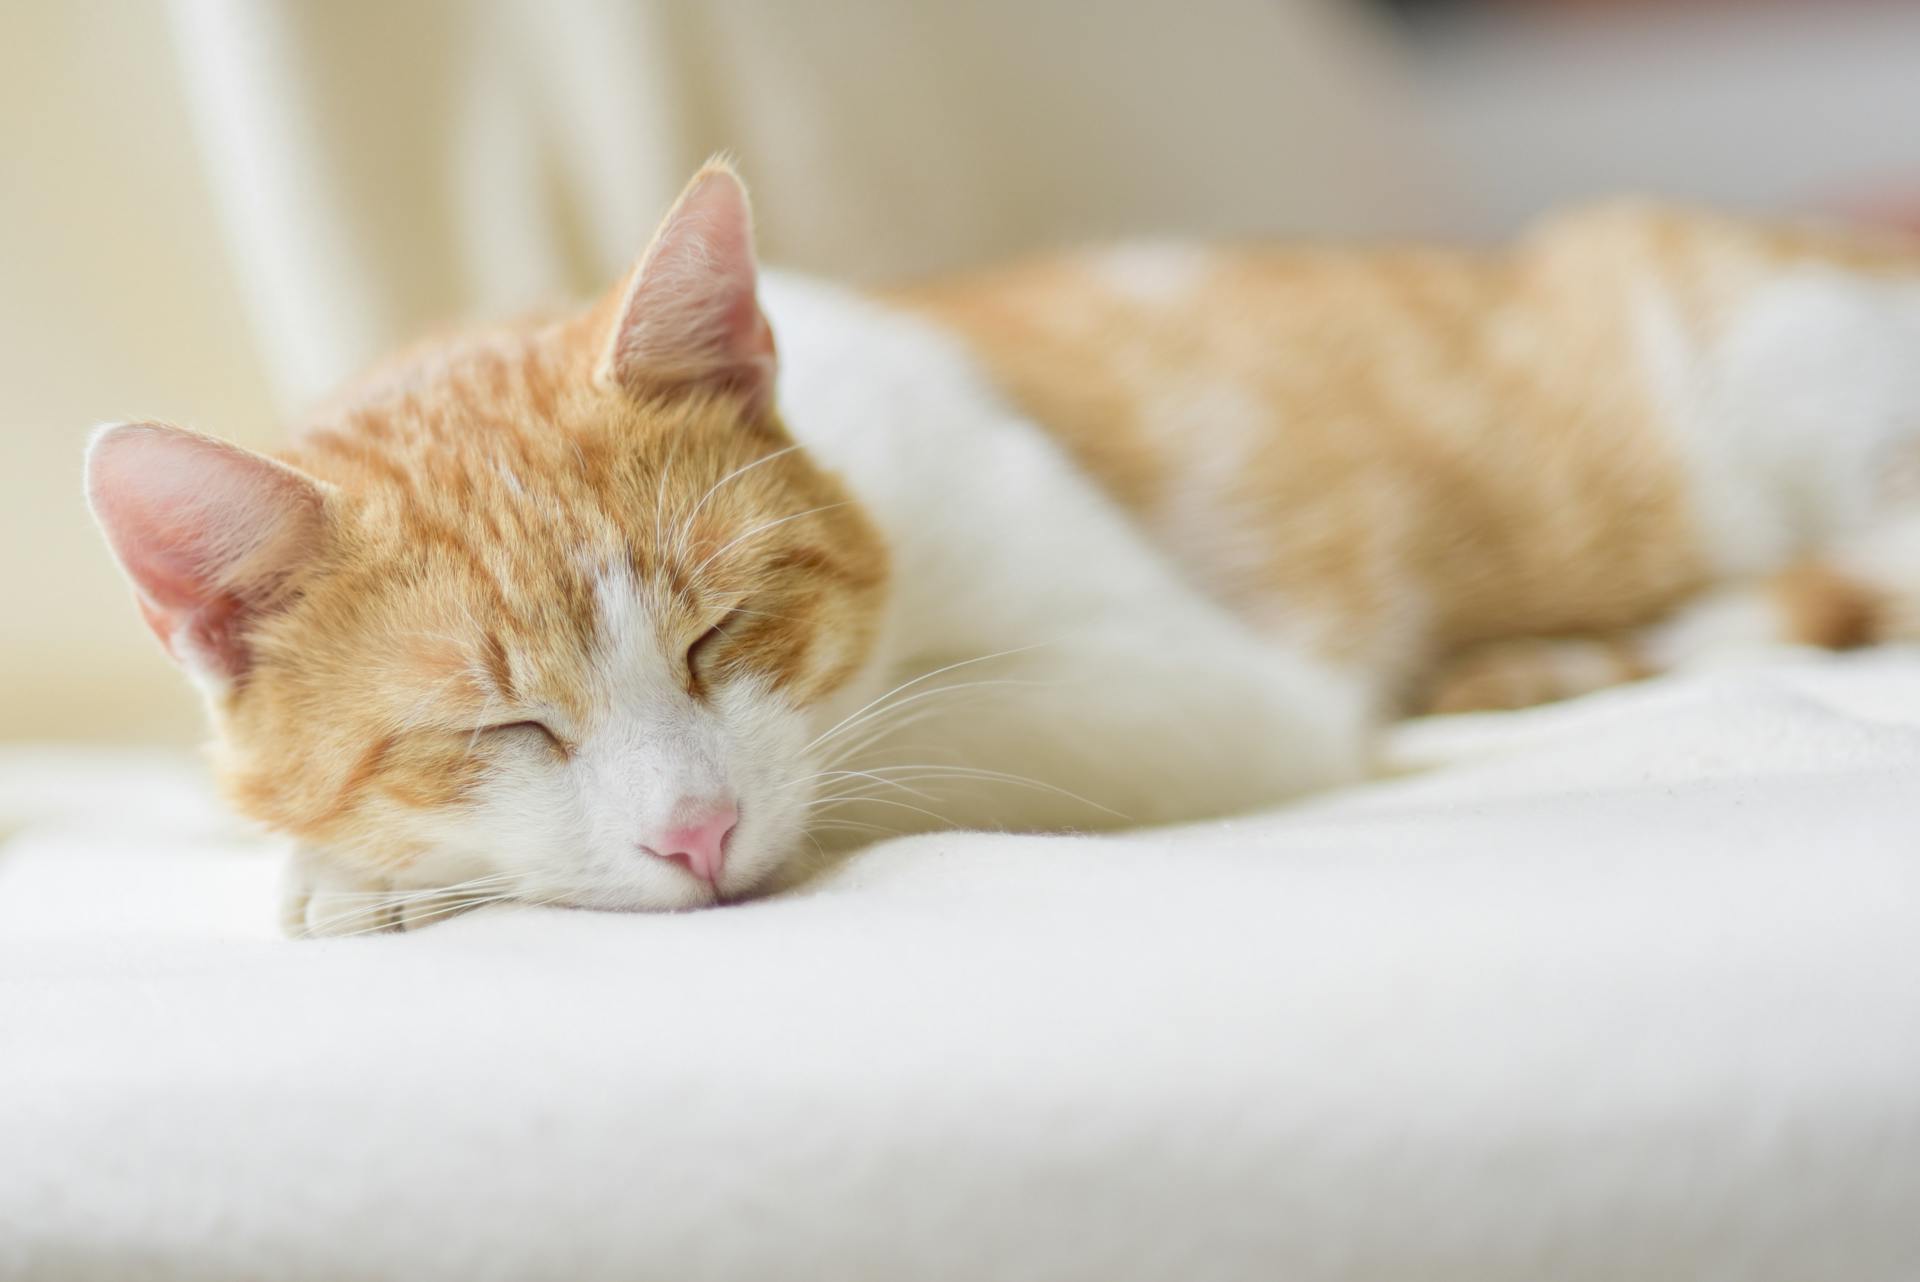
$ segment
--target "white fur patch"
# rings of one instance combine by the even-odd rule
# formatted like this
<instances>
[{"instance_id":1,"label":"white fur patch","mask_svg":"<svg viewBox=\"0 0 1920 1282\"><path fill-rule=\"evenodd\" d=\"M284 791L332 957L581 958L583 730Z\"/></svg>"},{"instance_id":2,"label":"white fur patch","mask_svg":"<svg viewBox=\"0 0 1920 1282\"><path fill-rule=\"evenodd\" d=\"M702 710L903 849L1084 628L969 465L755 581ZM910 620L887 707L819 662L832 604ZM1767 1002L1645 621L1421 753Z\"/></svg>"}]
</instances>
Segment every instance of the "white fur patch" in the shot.
<instances>
[{"instance_id":1,"label":"white fur patch","mask_svg":"<svg viewBox=\"0 0 1920 1282\"><path fill-rule=\"evenodd\" d=\"M1201 246L1174 242L1144 242L1119 246L1096 253L1090 258L1095 276L1106 289L1129 301L1147 304L1168 304L1187 298L1203 284L1216 262L1212 253Z\"/></svg>"},{"instance_id":2,"label":"white fur patch","mask_svg":"<svg viewBox=\"0 0 1920 1282\"><path fill-rule=\"evenodd\" d=\"M1358 776L1368 699L1364 685L1294 648L1263 638L1196 587L1039 426L1007 406L953 337L928 324L821 285L769 274L762 297L787 357L780 398L785 419L815 458L841 475L885 530L894 560L894 603L887 636L857 687L866 698L953 664L979 684L918 706L937 715L900 732L901 751L932 744L950 763L1009 775L1002 783L979 779L929 809L962 826L1029 827L1113 823L1113 811L1140 822L1225 813ZM1212 409L1255 431L1259 409L1227 388ZM890 826L928 826L907 807L879 819ZM1192 268L1172 272L1163 258L1154 287L1169 288Z\"/></svg>"},{"instance_id":3,"label":"white fur patch","mask_svg":"<svg viewBox=\"0 0 1920 1282\"><path fill-rule=\"evenodd\" d=\"M1700 664L1741 658L1790 644L1789 621L1779 601L1762 587L1746 586L1723 589L1698 599L1665 622L1649 630L1642 643L1647 662L1657 671L1683 670Z\"/></svg>"},{"instance_id":4,"label":"white fur patch","mask_svg":"<svg viewBox=\"0 0 1920 1282\"><path fill-rule=\"evenodd\" d=\"M1719 336L1704 345L1689 337L1666 302L1651 297L1643 309L1643 349L1688 469L1692 494L1716 572L1728 576L1752 575L1867 524L1887 494L1890 466L1920 435L1920 286L1871 280L1831 269L1808 269L1788 274L1760 288L1731 316Z\"/></svg>"}]
</instances>

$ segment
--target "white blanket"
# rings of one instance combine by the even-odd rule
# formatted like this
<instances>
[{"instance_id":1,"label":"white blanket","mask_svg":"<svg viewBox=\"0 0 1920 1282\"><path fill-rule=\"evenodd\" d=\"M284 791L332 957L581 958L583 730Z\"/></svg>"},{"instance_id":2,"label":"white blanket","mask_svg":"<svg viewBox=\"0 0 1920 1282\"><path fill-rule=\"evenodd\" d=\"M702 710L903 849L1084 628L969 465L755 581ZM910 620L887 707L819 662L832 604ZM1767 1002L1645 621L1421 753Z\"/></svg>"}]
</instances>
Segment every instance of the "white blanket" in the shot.
<instances>
[{"instance_id":1,"label":"white blanket","mask_svg":"<svg viewBox=\"0 0 1920 1282\"><path fill-rule=\"evenodd\" d=\"M274 936L273 864L218 817L191 765L22 754L1 760L0 1001L0 1277L747 1279L1516 1279L1912 1279L1920 1276L1920 657L1878 655L1703 674L1519 715L1408 727L1398 750L1446 767L1264 817L1106 839L947 835L877 846L807 893L699 914L651 917L490 909L417 934L295 943Z\"/></svg>"}]
</instances>

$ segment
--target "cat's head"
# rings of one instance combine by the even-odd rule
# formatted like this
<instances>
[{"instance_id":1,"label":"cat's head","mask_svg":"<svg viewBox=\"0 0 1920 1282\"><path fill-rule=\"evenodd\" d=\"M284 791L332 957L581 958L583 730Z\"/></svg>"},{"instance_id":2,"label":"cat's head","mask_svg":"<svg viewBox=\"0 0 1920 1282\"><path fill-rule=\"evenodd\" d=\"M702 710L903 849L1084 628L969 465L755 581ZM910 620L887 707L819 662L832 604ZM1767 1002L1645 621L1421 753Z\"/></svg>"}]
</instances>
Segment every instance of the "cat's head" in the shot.
<instances>
[{"instance_id":1,"label":"cat's head","mask_svg":"<svg viewBox=\"0 0 1920 1282\"><path fill-rule=\"evenodd\" d=\"M747 891L803 844L816 735L869 657L883 609L886 554L875 530L844 489L797 448L776 415L774 343L758 304L746 194L725 166L709 166L689 186L630 275L593 310L566 320L441 344L401 362L310 428L282 460L160 424L122 424L97 433L88 458L88 497L151 628L208 698L224 782L241 809L367 880L428 887L491 877L522 897L618 908L692 907Z\"/></svg>"}]
</instances>

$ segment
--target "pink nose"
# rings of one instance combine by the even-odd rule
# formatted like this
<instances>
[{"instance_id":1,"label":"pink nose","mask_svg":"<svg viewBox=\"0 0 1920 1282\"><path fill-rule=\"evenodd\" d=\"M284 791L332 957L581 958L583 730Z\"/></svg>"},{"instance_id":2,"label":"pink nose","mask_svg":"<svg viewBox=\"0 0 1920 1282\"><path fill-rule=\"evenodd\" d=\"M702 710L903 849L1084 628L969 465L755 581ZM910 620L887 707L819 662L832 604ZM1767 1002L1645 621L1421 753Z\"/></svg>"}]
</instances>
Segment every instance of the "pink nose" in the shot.
<instances>
[{"instance_id":1,"label":"pink nose","mask_svg":"<svg viewBox=\"0 0 1920 1282\"><path fill-rule=\"evenodd\" d=\"M726 841L738 822L738 809L733 803L684 805L677 809L678 824L658 834L657 839L644 845L646 850L668 861L678 863L696 876L716 887L723 869Z\"/></svg>"}]
</instances>

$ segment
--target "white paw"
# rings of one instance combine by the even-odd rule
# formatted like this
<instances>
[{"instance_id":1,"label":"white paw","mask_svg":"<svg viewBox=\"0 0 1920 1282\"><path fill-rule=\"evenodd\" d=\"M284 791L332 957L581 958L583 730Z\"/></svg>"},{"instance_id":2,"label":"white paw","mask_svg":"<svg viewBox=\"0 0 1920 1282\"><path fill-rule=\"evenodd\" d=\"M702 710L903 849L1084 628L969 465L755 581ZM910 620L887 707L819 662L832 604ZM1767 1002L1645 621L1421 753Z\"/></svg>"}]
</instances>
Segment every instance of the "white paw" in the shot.
<instances>
[{"instance_id":1,"label":"white paw","mask_svg":"<svg viewBox=\"0 0 1920 1282\"><path fill-rule=\"evenodd\" d=\"M334 937L413 930L453 916L475 905L475 896L395 885L390 880L344 868L317 852L304 848L294 850L284 870L280 922L287 935L297 938Z\"/></svg>"}]
</instances>

